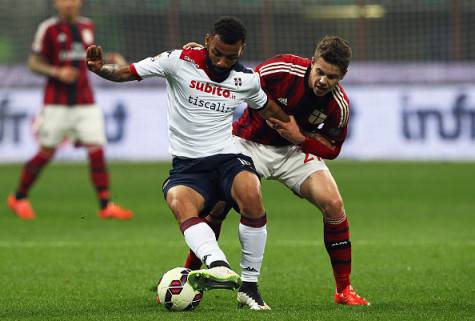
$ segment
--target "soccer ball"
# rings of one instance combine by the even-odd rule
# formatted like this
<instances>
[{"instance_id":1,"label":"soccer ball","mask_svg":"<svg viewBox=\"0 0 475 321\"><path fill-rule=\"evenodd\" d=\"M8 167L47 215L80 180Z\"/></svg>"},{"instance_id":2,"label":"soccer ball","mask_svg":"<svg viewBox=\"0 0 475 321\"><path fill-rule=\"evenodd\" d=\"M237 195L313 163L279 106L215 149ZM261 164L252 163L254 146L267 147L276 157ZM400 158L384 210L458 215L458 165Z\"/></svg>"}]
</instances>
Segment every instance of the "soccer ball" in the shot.
<instances>
[{"instance_id":1,"label":"soccer ball","mask_svg":"<svg viewBox=\"0 0 475 321\"><path fill-rule=\"evenodd\" d=\"M177 267L165 273L160 280L157 289L157 302L163 304L168 310L175 311L194 310L199 304L203 295L201 291L195 291L187 281L188 275L191 270L183 267Z\"/></svg>"}]
</instances>

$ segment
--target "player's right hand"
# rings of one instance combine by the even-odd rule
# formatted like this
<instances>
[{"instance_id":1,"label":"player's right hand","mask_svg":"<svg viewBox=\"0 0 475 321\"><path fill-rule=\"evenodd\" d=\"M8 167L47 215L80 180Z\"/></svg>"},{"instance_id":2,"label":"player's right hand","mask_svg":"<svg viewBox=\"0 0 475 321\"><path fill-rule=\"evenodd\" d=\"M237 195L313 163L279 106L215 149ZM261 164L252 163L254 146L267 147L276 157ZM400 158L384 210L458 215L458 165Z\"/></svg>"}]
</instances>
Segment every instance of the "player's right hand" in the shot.
<instances>
[{"instance_id":1,"label":"player's right hand","mask_svg":"<svg viewBox=\"0 0 475 321\"><path fill-rule=\"evenodd\" d=\"M86 55L86 64L89 70L93 71L94 72L98 72L102 67L105 63L104 61L102 48L100 46L92 45L87 48Z\"/></svg>"},{"instance_id":2,"label":"player's right hand","mask_svg":"<svg viewBox=\"0 0 475 321\"><path fill-rule=\"evenodd\" d=\"M77 68L70 66L63 66L65 67L58 68L56 72L56 78L60 81L67 84L73 84L78 79L79 75L79 71Z\"/></svg>"},{"instance_id":3,"label":"player's right hand","mask_svg":"<svg viewBox=\"0 0 475 321\"><path fill-rule=\"evenodd\" d=\"M204 48L204 46L198 43L194 42L190 42L186 44L185 44L182 49L186 49L184 50L191 49L200 49Z\"/></svg>"}]
</instances>

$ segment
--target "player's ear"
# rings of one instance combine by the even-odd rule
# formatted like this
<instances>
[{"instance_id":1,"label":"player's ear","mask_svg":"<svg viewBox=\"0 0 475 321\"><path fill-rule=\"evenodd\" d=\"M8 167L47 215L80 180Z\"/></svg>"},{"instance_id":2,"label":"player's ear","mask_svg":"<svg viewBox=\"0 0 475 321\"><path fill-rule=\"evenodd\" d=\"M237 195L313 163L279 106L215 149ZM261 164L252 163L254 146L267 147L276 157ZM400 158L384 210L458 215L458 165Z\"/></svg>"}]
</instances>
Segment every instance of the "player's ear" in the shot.
<instances>
[{"instance_id":1,"label":"player's ear","mask_svg":"<svg viewBox=\"0 0 475 321\"><path fill-rule=\"evenodd\" d=\"M204 44L205 48L208 48L209 43L211 35L210 37L210 34L206 34L204 40Z\"/></svg>"},{"instance_id":2,"label":"player's ear","mask_svg":"<svg viewBox=\"0 0 475 321\"><path fill-rule=\"evenodd\" d=\"M238 56L240 57L244 52L246 47L246 43L243 43L243 44L240 49L239 52Z\"/></svg>"}]
</instances>

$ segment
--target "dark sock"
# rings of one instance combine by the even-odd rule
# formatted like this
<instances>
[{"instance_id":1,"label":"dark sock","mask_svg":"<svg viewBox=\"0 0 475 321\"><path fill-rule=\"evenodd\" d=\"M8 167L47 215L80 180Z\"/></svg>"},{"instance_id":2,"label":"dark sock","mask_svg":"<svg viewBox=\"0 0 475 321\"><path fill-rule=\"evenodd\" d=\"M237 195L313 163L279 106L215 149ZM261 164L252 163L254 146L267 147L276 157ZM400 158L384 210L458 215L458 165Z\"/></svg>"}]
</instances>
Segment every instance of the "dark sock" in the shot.
<instances>
[{"instance_id":1,"label":"dark sock","mask_svg":"<svg viewBox=\"0 0 475 321\"><path fill-rule=\"evenodd\" d=\"M110 196L109 187L109 176L105 161L103 148L99 148L97 149L89 150L88 153L90 170L90 174L91 180L96 190L96 192L99 202L100 208L103 209L108 206Z\"/></svg>"},{"instance_id":2,"label":"dark sock","mask_svg":"<svg viewBox=\"0 0 475 321\"><path fill-rule=\"evenodd\" d=\"M26 198L30 189L33 184L37 179L43 168L47 165L51 158L51 156L40 151L31 159L25 164L23 169L21 173L19 186L15 194L17 199L21 199Z\"/></svg>"},{"instance_id":3,"label":"dark sock","mask_svg":"<svg viewBox=\"0 0 475 321\"><path fill-rule=\"evenodd\" d=\"M330 258L338 292L340 292L350 284L351 262L351 246L348 220L345 217L345 220L338 224L334 224L324 223L324 236L325 246Z\"/></svg>"}]
</instances>

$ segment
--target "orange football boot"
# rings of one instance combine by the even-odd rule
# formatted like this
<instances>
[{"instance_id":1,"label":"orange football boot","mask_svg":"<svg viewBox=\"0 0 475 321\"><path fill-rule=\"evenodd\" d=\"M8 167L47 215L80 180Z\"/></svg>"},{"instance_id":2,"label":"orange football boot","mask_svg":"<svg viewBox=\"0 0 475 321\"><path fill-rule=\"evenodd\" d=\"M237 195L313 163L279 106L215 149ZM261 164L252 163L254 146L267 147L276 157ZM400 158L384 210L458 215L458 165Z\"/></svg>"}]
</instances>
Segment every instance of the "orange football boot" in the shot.
<instances>
[{"instance_id":1,"label":"orange football boot","mask_svg":"<svg viewBox=\"0 0 475 321\"><path fill-rule=\"evenodd\" d=\"M340 292L336 292L335 295L334 300L336 304L353 305L370 305L370 303L366 300L358 295L357 294L354 290L351 285L348 285L344 290Z\"/></svg>"},{"instance_id":2,"label":"orange football boot","mask_svg":"<svg viewBox=\"0 0 475 321\"><path fill-rule=\"evenodd\" d=\"M133 217L133 213L131 210L125 209L116 204L109 202L109 204L103 209L99 211L98 216L102 219L112 219L127 220L132 218Z\"/></svg>"},{"instance_id":3,"label":"orange football boot","mask_svg":"<svg viewBox=\"0 0 475 321\"><path fill-rule=\"evenodd\" d=\"M7 199L7 204L10 209L20 218L24 220L31 220L36 218L36 215L30 203L27 198L17 200L15 196L16 195L10 194Z\"/></svg>"}]
</instances>

